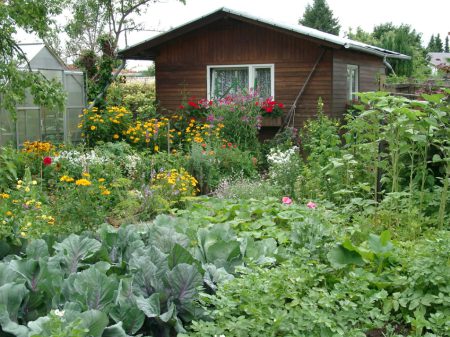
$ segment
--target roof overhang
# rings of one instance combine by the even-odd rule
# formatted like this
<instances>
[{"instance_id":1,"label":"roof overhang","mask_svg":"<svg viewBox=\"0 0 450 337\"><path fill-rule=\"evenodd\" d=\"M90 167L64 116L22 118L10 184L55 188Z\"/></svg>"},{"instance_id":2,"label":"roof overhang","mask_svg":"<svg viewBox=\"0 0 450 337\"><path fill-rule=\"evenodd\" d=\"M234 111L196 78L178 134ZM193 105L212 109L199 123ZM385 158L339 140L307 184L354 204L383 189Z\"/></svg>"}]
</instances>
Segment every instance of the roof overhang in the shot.
<instances>
[{"instance_id":1,"label":"roof overhang","mask_svg":"<svg viewBox=\"0 0 450 337\"><path fill-rule=\"evenodd\" d=\"M222 19L229 18L279 31L283 33L315 41L315 42L325 46L338 49L343 48L357 51L385 58L391 58L408 60L412 57L403 54L349 39L322 32L318 30L299 25L295 25L281 24L225 8L221 8L213 12L163 33L127 48L119 51L119 57L123 59L154 60L156 56L156 49L161 45L173 39Z\"/></svg>"}]
</instances>

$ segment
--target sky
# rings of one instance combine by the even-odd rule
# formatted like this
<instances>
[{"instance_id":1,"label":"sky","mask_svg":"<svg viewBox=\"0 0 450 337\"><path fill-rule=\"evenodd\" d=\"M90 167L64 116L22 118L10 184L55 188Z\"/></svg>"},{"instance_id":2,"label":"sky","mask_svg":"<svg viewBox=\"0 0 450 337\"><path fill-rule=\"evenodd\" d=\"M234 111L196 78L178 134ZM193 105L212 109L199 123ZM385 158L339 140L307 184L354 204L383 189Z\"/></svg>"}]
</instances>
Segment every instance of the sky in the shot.
<instances>
[{"instance_id":1,"label":"sky","mask_svg":"<svg viewBox=\"0 0 450 337\"><path fill-rule=\"evenodd\" d=\"M339 20L341 27L340 35L344 36L351 26L354 30L359 26L366 31L372 31L374 26L387 22L392 22L396 25L409 24L418 32L423 34L422 41L423 45L427 44L432 34L440 34L443 41L450 31L450 0L327 0L328 5ZM306 5L314 0L186 0L186 6L175 0L163 0L159 3L153 4L148 11L142 18L145 23L146 29L152 30L165 31L209 13L221 7L225 7L273 21L291 24L297 24L299 19L303 15ZM133 32L128 35L128 44L133 45L158 34L150 31ZM140 67L141 63L137 62L131 67Z\"/></svg>"},{"instance_id":2,"label":"sky","mask_svg":"<svg viewBox=\"0 0 450 337\"><path fill-rule=\"evenodd\" d=\"M344 36L351 26L354 30L359 26L366 31L372 31L374 26L382 23L391 22L396 25L409 24L418 32L422 33L422 44L426 46L432 34L440 34L443 41L450 31L450 0L327 0L328 5L339 20L341 27L340 35ZM162 32L212 12L219 8L224 7L243 12L266 19L282 23L297 24L304 12L306 5L314 0L187 0L185 5L179 1L173 0L160 0L151 6L147 13L136 20L144 23L146 31L128 33L128 45L133 45L158 34L155 30ZM138 62L132 62L128 68L142 68L148 66L148 63ZM119 47L125 47L123 39ZM63 21L68 19L62 17Z\"/></svg>"},{"instance_id":3,"label":"sky","mask_svg":"<svg viewBox=\"0 0 450 337\"><path fill-rule=\"evenodd\" d=\"M355 29L360 26L367 31L372 31L373 27L381 23L392 22L397 25L402 23L409 24L419 32L423 33L423 41L427 43L432 34L440 33L442 38L450 32L450 0L330 0L326 1L341 24L341 36L351 28ZM306 5L314 0L186 0L186 6L175 0L164 0L159 3L153 4L143 19L148 29L166 30L209 13L221 7L225 7L241 11L270 20L293 24L298 23L299 18L303 15ZM149 37L149 32L132 33L128 40L137 42Z\"/></svg>"}]
</instances>

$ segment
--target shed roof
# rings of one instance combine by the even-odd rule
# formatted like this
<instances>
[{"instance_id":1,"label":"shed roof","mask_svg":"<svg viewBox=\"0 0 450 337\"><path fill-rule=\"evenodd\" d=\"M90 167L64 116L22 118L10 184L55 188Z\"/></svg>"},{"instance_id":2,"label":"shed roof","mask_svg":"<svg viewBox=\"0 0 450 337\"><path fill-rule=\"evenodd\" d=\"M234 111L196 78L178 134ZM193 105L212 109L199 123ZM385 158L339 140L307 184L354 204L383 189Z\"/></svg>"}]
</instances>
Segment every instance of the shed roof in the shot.
<instances>
[{"instance_id":1,"label":"shed roof","mask_svg":"<svg viewBox=\"0 0 450 337\"><path fill-rule=\"evenodd\" d=\"M156 55L155 48L170 40L224 18L229 17L237 20L254 24L277 30L286 33L297 34L301 37L307 37L322 43L338 48L343 48L383 57L402 59L410 59L410 56L360 42L337 36L311 28L300 25L294 25L276 22L256 17L246 13L240 12L223 7L213 12L163 33L127 48L119 51L119 57L126 59L141 59L154 60Z\"/></svg>"}]
</instances>

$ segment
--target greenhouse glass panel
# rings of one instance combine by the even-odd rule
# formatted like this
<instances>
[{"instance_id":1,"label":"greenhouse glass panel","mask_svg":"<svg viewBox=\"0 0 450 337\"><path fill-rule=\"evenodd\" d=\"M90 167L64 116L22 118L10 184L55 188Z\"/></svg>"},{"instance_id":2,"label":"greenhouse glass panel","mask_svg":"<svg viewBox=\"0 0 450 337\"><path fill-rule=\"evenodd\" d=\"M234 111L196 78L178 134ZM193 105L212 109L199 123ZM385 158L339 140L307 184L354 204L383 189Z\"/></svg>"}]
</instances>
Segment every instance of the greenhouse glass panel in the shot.
<instances>
[{"instance_id":1,"label":"greenhouse glass panel","mask_svg":"<svg viewBox=\"0 0 450 337\"><path fill-rule=\"evenodd\" d=\"M11 145L15 145L16 140L15 129L14 123L12 118L10 112L9 112L5 110L0 110L0 146L11 144Z\"/></svg>"},{"instance_id":2,"label":"greenhouse glass panel","mask_svg":"<svg viewBox=\"0 0 450 337\"><path fill-rule=\"evenodd\" d=\"M42 134L42 139L47 141L58 142L62 142L64 139L64 117L62 111L55 110L51 110L44 108L41 109L42 127L43 125Z\"/></svg>"},{"instance_id":3,"label":"greenhouse glass panel","mask_svg":"<svg viewBox=\"0 0 450 337\"><path fill-rule=\"evenodd\" d=\"M63 72L59 70L49 70L39 69L39 72L43 74L48 80L50 80L54 79L59 82L63 82L62 81Z\"/></svg>"},{"instance_id":4,"label":"greenhouse glass panel","mask_svg":"<svg viewBox=\"0 0 450 337\"><path fill-rule=\"evenodd\" d=\"M24 110L17 110L17 126L18 144L22 144L26 141L32 141L41 140L41 130L40 113L39 109L28 109Z\"/></svg>"},{"instance_id":5,"label":"greenhouse glass panel","mask_svg":"<svg viewBox=\"0 0 450 337\"><path fill-rule=\"evenodd\" d=\"M25 99L23 102L17 104L18 109L19 108L21 107L25 108L30 107L35 107L34 99L29 90L26 90Z\"/></svg>"},{"instance_id":6,"label":"greenhouse glass panel","mask_svg":"<svg viewBox=\"0 0 450 337\"><path fill-rule=\"evenodd\" d=\"M26 139L26 111L24 110L18 110L17 113L17 142L18 144L22 144Z\"/></svg>"},{"instance_id":7,"label":"greenhouse glass panel","mask_svg":"<svg viewBox=\"0 0 450 337\"><path fill-rule=\"evenodd\" d=\"M82 112L82 108L68 108L67 111L67 140L71 142L77 142L81 140L81 131L78 127L80 121L80 117L79 116Z\"/></svg>"},{"instance_id":8,"label":"greenhouse glass panel","mask_svg":"<svg viewBox=\"0 0 450 337\"><path fill-rule=\"evenodd\" d=\"M84 98L84 79L82 74L66 74L66 78L65 87L67 94L67 107L82 107L85 105Z\"/></svg>"}]
</instances>

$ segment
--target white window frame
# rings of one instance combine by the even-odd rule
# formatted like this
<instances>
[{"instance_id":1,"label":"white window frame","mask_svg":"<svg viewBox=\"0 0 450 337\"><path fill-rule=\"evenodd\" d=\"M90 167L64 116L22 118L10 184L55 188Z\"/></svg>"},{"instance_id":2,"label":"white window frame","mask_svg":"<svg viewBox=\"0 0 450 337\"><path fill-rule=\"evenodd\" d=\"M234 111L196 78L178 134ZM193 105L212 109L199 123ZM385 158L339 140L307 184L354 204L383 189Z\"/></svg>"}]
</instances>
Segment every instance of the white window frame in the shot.
<instances>
[{"instance_id":1,"label":"white window frame","mask_svg":"<svg viewBox=\"0 0 450 337\"><path fill-rule=\"evenodd\" d=\"M274 101L275 99L275 64L235 64L233 65L208 65L206 74L207 80L207 97L209 101L211 98L211 72L213 69L234 68L248 68L249 73L248 80L249 78L248 88L253 89L252 87L254 83L255 77L255 70L258 68L270 68L271 74L271 96Z\"/></svg>"},{"instance_id":2,"label":"white window frame","mask_svg":"<svg viewBox=\"0 0 450 337\"><path fill-rule=\"evenodd\" d=\"M351 64L347 64L347 76L346 81L347 85L352 84L351 80L350 82L348 77L349 73L349 70L353 71L354 70L356 75L355 80L355 88L347 87L347 99L348 101L352 101L355 97L355 93L359 92L359 65Z\"/></svg>"}]
</instances>

